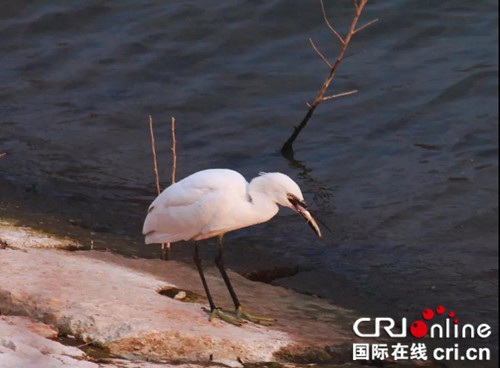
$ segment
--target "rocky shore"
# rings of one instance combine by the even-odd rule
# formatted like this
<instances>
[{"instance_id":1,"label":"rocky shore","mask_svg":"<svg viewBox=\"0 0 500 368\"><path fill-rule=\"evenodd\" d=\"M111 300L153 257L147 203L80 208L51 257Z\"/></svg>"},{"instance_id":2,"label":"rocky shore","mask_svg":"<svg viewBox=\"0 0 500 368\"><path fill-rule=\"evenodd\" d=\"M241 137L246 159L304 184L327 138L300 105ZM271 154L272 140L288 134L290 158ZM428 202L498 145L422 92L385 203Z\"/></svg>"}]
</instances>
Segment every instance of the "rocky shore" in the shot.
<instances>
[{"instance_id":1,"label":"rocky shore","mask_svg":"<svg viewBox=\"0 0 500 368\"><path fill-rule=\"evenodd\" d=\"M248 323L238 327L215 319L210 322L206 313L202 308L206 303L197 272L193 267L179 262L128 258L104 251L84 250L75 240L58 238L5 222L0 222L0 314L0 367L151 367L171 365L204 366L243 366L278 364L290 365L303 364L353 365L350 350L355 339L351 326L356 317L353 312L334 306L317 297L304 295L281 287L250 281L231 271L230 275L246 310L257 315L269 316L278 319L271 327ZM230 299L217 270L207 267L207 278L216 300L224 307L231 308Z\"/></svg>"}]
</instances>

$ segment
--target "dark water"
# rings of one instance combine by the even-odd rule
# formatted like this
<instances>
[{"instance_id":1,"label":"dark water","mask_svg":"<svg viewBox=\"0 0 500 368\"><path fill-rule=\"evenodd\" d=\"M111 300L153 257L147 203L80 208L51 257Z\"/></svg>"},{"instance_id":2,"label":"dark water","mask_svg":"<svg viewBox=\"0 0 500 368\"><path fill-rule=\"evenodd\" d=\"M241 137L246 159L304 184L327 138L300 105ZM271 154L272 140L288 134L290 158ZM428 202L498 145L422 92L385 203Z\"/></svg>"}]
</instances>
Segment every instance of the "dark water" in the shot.
<instances>
[{"instance_id":1,"label":"dark water","mask_svg":"<svg viewBox=\"0 0 500 368\"><path fill-rule=\"evenodd\" d=\"M363 312L380 315L418 316L424 308L442 305L454 310L464 322L492 324L495 331L487 343L496 352L498 297L498 7L496 1L389 1L369 3L364 13L364 21L380 17L380 22L355 36L331 88L331 94L358 88L358 94L322 103L295 146L295 161L288 161L279 154L279 148L306 112L305 102L313 99L329 71L307 43L310 37L332 60L340 48L323 22L317 1L193 2L140 1L0 2L0 151L8 154L0 159L1 215L69 234L127 254L149 257L158 256L158 249L143 247L140 231L144 213L155 192L147 117L150 113L155 120L161 178L167 184L170 174L170 116L177 117L178 178L211 166L233 168L250 178L260 171L282 171L297 179L308 199L334 231L320 242L296 215L286 211L269 223L228 235L228 263L240 270L271 268L277 264L300 269L297 275L273 281ZM345 33L352 16L352 1L327 1L327 8L340 32ZM181 243L172 250L179 259L187 259L188 249ZM206 257L214 250L206 247Z\"/></svg>"}]
</instances>

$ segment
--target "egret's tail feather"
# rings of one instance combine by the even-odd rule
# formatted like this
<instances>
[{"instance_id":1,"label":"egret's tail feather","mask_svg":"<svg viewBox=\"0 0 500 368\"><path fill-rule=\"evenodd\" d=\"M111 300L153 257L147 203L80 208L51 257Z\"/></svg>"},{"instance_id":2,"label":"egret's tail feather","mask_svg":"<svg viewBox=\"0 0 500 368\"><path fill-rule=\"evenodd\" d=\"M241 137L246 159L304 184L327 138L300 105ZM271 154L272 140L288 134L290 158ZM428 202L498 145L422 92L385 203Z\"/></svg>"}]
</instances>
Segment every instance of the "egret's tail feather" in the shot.
<instances>
[{"instance_id":1,"label":"egret's tail feather","mask_svg":"<svg viewBox=\"0 0 500 368\"><path fill-rule=\"evenodd\" d=\"M155 244L171 242L172 238L171 234L167 234L159 232L152 231L146 234L145 235L145 244Z\"/></svg>"}]
</instances>

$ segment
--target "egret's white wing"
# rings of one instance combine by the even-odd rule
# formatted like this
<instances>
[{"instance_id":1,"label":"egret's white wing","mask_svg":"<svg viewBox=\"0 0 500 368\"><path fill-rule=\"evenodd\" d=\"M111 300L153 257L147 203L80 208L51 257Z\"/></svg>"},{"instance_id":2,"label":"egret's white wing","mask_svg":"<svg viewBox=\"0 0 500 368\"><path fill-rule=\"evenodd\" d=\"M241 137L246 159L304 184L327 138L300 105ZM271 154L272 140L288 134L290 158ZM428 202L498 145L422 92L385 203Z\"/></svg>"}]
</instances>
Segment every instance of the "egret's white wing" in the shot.
<instances>
[{"instance_id":1,"label":"egret's white wing","mask_svg":"<svg viewBox=\"0 0 500 368\"><path fill-rule=\"evenodd\" d=\"M171 242L182 240L188 240L197 234L204 226L204 218L210 215L207 211L209 208L206 195L210 190L210 188L184 188L180 186L173 185L162 192L151 205L143 227L143 234L146 235L146 244L154 243Z\"/></svg>"},{"instance_id":2,"label":"egret's white wing","mask_svg":"<svg viewBox=\"0 0 500 368\"><path fill-rule=\"evenodd\" d=\"M172 242L200 238L205 232L214 230L211 224L216 217L226 211L235 204L235 187L238 199L246 195L247 182L240 174L230 170L214 169L196 173L167 188L155 199L151 205L143 227L143 233L146 237L146 244L155 243ZM234 196L228 196L229 192Z\"/></svg>"}]
</instances>

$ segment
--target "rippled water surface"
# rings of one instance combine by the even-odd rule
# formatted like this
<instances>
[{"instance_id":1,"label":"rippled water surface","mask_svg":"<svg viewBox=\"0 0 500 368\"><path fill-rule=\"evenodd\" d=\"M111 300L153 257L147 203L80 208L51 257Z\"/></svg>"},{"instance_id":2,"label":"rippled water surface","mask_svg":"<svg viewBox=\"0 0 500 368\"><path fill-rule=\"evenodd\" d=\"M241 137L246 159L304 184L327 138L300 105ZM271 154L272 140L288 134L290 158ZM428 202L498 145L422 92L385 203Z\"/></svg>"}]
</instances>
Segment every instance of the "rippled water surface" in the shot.
<instances>
[{"instance_id":1,"label":"rippled water surface","mask_svg":"<svg viewBox=\"0 0 500 368\"><path fill-rule=\"evenodd\" d=\"M451 307L466 321L494 324L493 346L497 340L498 280L498 7L496 1L388 1L368 3L362 22L380 17L380 22L355 36L330 90L332 94L358 88L358 94L322 103L295 145L295 161L281 157L279 148L306 112L305 103L313 99L329 70L310 47L308 37L333 61L340 47L323 22L317 1L196 1L90 1L2 2L0 6L0 112L0 151L8 154L0 159L1 215L67 233L126 254L157 257L158 247L143 247L140 230L145 210L155 193L147 115L154 117L162 183L168 183L170 172L170 116L177 117L178 178L207 167L233 167L250 179L260 171L282 171L297 179L310 203L334 231L319 241L298 216L286 211L269 223L227 235L227 262L241 271L286 266L300 271L294 275L273 281L366 313L416 316L425 308L443 305ZM326 1L327 10L341 33L345 33L352 17L352 1ZM181 243L173 248L174 258L187 259L191 247ZM205 246L206 257L212 257L213 249Z\"/></svg>"}]
</instances>

